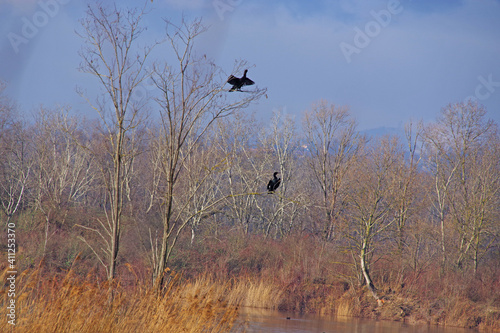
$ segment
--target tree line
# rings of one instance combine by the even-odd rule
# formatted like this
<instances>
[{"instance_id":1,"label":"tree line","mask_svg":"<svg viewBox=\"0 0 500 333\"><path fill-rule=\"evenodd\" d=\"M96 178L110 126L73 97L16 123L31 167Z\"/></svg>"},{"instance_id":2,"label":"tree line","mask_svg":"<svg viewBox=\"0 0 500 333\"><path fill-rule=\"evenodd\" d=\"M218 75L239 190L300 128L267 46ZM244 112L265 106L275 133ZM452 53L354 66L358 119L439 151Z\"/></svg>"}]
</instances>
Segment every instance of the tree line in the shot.
<instances>
[{"instance_id":1,"label":"tree line","mask_svg":"<svg viewBox=\"0 0 500 333\"><path fill-rule=\"evenodd\" d=\"M197 54L194 45L206 29L199 20L174 24L167 21L165 40L141 49L135 47L144 29L141 24L146 11L89 6L79 34L82 40L80 70L93 77L103 92L94 99L79 91L99 117L91 121L72 115L69 108L39 108L31 121L21 121L15 104L2 94L0 105L0 199L5 224L15 221L20 231L38 235L40 258L48 256L52 235L72 229L72 240L89 250L111 281L115 276L124 237L141 245L142 253L150 268L152 286L162 287L170 258L182 234L189 233L192 240L230 230L244 234L258 234L268 238L280 239L296 233L311 235L338 247L362 282L379 298L369 269L381 255L390 255L403 271L421 269L438 258L442 267L477 273L481 266L496 261L500 255L500 138L497 124L488 119L485 107L472 101L449 104L442 109L433 123L407 123L403 136L368 137L358 130L356 121L347 106L339 106L324 100L315 103L298 118L275 111L267 124L257 121L247 108L266 95L266 90L257 88L245 93L227 91L225 71L204 55ZM150 61L158 44L169 45L173 62ZM275 170L281 175L281 187L270 195L265 186ZM146 99L134 99L134 93L147 80L155 88ZM248 66L245 61L236 61L231 72L237 74Z\"/></svg>"}]
</instances>

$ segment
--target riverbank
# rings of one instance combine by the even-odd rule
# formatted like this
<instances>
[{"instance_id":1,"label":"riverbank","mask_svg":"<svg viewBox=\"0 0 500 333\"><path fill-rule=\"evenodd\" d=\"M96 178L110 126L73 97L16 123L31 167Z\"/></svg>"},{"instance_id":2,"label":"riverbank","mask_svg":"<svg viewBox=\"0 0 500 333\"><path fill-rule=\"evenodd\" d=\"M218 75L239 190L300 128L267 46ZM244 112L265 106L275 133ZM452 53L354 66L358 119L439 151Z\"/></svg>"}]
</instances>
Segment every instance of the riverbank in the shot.
<instances>
[{"instance_id":1,"label":"riverbank","mask_svg":"<svg viewBox=\"0 0 500 333\"><path fill-rule=\"evenodd\" d=\"M305 235L297 235L279 239L225 232L216 238L202 237L192 243L188 237L181 238L169 264L169 282L168 296L159 300L151 290L151 272L144 258L135 254L133 246L125 247L125 257L134 259L129 263L123 263L112 288L116 303L107 307L109 288L105 272L90 253L76 256L66 268L62 268L58 257L47 257L34 266L29 259L29 248L19 250L19 272L16 278L16 327L35 327L41 332L53 329L53 323L57 323L63 332L78 327L79 332L92 331L96 326L105 331L128 332L127 326L145 332L153 330L161 332L161 328L150 326L150 320L171 327L178 327L179 331L194 332L200 329L201 322L211 322L212 332L235 330L234 324L241 306L326 315L396 321L408 323L473 328L485 331L500 330L500 267L493 265L484 265L474 275L471 270L442 269L434 257L421 256L416 263L401 262L392 254L381 253L370 269L381 301L376 301L356 274L355 261L349 261L349 252L321 239ZM1 295L2 317L6 318L9 296L5 288ZM0 326L0 330L7 332L10 327L5 319ZM7 268L2 266L3 280L6 281ZM198 322L191 320L192 316L200 318Z\"/></svg>"},{"instance_id":2,"label":"riverbank","mask_svg":"<svg viewBox=\"0 0 500 333\"><path fill-rule=\"evenodd\" d=\"M209 241L181 246L172 263L192 276L207 274L220 281L231 280L235 289L244 291L240 296L243 305L303 313L312 313L405 322L411 324L426 324L490 330L500 330L500 268L494 266L484 267L475 274L470 270L462 270L451 267L444 270L433 256L417 262L411 266L408 262L396 260L394 254L380 257L371 268L380 301L375 300L362 281L352 263L346 260L348 253L329 243L307 236L298 236L280 240L265 239L261 237L227 237L213 242Z\"/></svg>"},{"instance_id":3,"label":"riverbank","mask_svg":"<svg viewBox=\"0 0 500 333\"><path fill-rule=\"evenodd\" d=\"M237 322L240 307L270 309L300 313L312 313L337 317L364 318L404 322L413 325L426 324L448 327L474 328L483 331L500 331L500 309L497 305L481 301L475 302L457 290L449 290L444 279L442 292L428 290L427 295L413 287L405 287L398 290L386 289L380 302L376 302L365 287L353 288L341 283L324 280L298 280L287 285L280 284L277 280L266 280L254 277L242 276L224 281L207 275L187 279L180 274L172 273L168 274L168 285L160 297L147 285L137 278L133 284L118 282L112 286L89 273L84 279L71 270L65 274L53 274L40 267L20 273L18 284L16 330L44 332L52 331L65 332L126 332L198 332L202 329L207 332L244 332L244 326ZM2 317L6 318L8 297L4 289L2 293ZM3 319L0 328L3 332L13 331L13 326ZM129 266L130 272L137 277L133 267ZM475 288L474 293L480 293L481 289ZM426 296L417 299L416 295ZM494 300L499 297L492 294Z\"/></svg>"},{"instance_id":4,"label":"riverbank","mask_svg":"<svg viewBox=\"0 0 500 333\"><path fill-rule=\"evenodd\" d=\"M416 294L425 295L414 288L392 290L389 286L383 293L382 300L378 302L374 300L369 291L364 287L344 289L346 285L319 281L314 282L305 280L295 285L290 285L281 290L279 285L260 282L253 283L249 282L235 284L242 290L247 290L247 295L241 295L243 305L261 307L283 311L294 311L298 313L313 313L322 315L396 321L414 325L426 324L447 327L473 328L482 331L500 331L500 309L497 295L485 302L473 301L465 294L457 290L451 290L443 286L442 292L436 292L432 298L429 293L426 297L416 298Z\"/></svg>"}]
</instances>

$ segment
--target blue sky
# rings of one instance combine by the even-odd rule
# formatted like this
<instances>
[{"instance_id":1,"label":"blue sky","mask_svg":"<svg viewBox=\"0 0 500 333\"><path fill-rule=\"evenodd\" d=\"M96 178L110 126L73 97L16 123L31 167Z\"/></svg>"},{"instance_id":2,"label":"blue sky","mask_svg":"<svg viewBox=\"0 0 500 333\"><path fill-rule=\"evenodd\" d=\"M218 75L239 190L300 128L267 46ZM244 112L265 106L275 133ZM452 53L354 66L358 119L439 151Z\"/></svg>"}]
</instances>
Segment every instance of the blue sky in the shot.
<instances>
[{"instance_id":1,"label":"blue sky","mask_svg":"<svg viewBox=\"0 0 500 333\"><path fill-rule=\"evenodd\" d=\"M183 14L188 18L202 17L209 29L198 41L198 51L205 53L226 71L230 71L235 59L245 59L251 64L248 75L260 86L268 89L268 98L248 108L264 120L269 119L274 109L296 116L299 123L302 112L321 98L339 105L348 105L362 130L381 127L402 127L409 119L432 121L443 106L473 97L486 106L489 117L500 123L500 0L433 1L429 0L349 0L328 1L276 0L154 0L152 4L148 1L151 12L143 23L148 29L144 36L147 41L159 37L164 31L163 18L178 20ZM9 96L16 101L24 112L29 112L42 104L47 107L70 105L74 113L92 117L96 116L74 90L78 85L94 95L95 83L88 75L78 72L80 41L74 31L79 28L78 20L84 16L87 2L75 0L0 0L0 79L7 82ZM127 0L119 3L133 6L142 5L143 1Z\"/></svg>"}]
</instances>

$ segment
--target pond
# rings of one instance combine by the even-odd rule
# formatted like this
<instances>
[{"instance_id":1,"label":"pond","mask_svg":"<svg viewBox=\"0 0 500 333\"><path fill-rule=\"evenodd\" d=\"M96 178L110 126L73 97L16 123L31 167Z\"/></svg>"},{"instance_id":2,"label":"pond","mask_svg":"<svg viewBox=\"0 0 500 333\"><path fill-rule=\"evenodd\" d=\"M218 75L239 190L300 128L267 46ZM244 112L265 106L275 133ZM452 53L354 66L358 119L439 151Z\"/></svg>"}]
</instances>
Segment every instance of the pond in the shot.
<instances>
[{"instance_id":1,"label":"pond","mask_svg":"<svg viewBox=\"0 0 500 333\"><path fill-rule=\"evenodd\" d=\"M279 333L283 332L304 333L308 332L343 333L347 332L362 333L463 333L476 332L470 329L454 328L447 328L424 325L411 325L400 322L382 321L344 317L323 316L311 314L302 314L282 312L272 310L251 308L243 307L240 311L239 323L234 331Z\"/></svg>"}]
</instances>

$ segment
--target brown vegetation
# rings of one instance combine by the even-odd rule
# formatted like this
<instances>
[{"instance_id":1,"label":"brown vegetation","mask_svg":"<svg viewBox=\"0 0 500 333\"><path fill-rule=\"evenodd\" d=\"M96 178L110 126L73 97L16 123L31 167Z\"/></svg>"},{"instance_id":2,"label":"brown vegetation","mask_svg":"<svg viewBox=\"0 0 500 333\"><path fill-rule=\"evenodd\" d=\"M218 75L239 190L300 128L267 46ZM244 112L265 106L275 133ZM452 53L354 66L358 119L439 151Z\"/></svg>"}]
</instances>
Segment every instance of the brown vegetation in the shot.
<instances>
[{"instance_id":1,"label":"brown vegetation","mask_svg":"<svg viewBox=\"0 0 500 333\"><path fill-rule=\"evenodd\" d=\"M402 284L396 284L392 275L396 272L394 264L386 261L377 263L374 268L378 290L383 302L374 302L369 290L349 273L350 269L334 260L341 257L333 246L324 246L322 260L317 251L325 244L322 238L294 236L281 240L264 239L260 236L247 237L224 229L226 236L207 242L190 243L187 236L182 240L172 266L174 271L181 271L185 274L169 272L166 277L167 285L160 297L151 287L147 279L141 278L140 266L125 264L112 288L113 298L110 302L110 286L104 273L91 269L85 273L81 266L85 264L78 256L68 271L55 272L43 264L38 268L26 270L19 275L17 303L18 312L17 331L35 330L40 332L53 331L63 332L80 331L135 332L168 331L167 327L176 331L195 332L204 331L211 332L244 330L244 323L237 321L239 308L243 306L344 316L403 321L412 324L426 323L440 325L490 329L500 329L500 295L494 291L500 288L499 267L482 270L481 276L469 276L460 272L440 273L439 264L431 265L419 272L408 272ZM3 316L5 314L8 298L5 289L1 295ZM7 331L10 326L3 320L0 329ZM193 268L201 263L208 264L197 270ZM214 252L218 252L217 258L212 257Z\"/></svg>"},{"instance_id":2,"label":"brown vegetation","mask_svg":"<svg viewBox=\"0 0 500 333\"><path fill-rule=\"evenodd\" d=\"M269 308L283 310L400 321L415 324L429 323L439 325L500 330L500 291L499 265L487 268L475 276L456 270L442 272L438 260L417 271L408 270L401 281L396 279L398 263L385 260L379 261L373 268L381 302L375 302L368 288L352 274L352 267L338 263L343 256L337 253L335 247L326 245L321 256L318 252L325 244L321 237L291 236L281 241L267 240L260 237L227 236L219 239L216 243L209 243L210 249L206 249L207 243L180 247L176 263L191 271L191 266L207 260L202 253L209 253L219 248L219 242L224 242L228 251L220 252L216 266L203 268L203 274L209 273L220 281L233 280L234 290L243 290L241 297L243 305ZM238 249L231 246L234 241L231 237L237 237L241 247ZM252 263L259 263L258 268L248 266ZM259 301L252 303L257 294ZM225 271L226 276L220 274ZM181 264L180 257L184 258Z\"/></svg>"},{"instance_id":3,"label":"brown vegetation","mask_svg":"<svg viewBox=\"0 0 500 333\"><path fill-rule=\"evenodd\" d=\"M194 332L225 332L230 330L234 325L238 315L238 306L228 302L228 283L215 283L207 279L197 279L195 283L179 284L179 275L169 275L168 284L160 296L137 280L135 285L126 287L117 282L110 288L107 280L101 281L90 273L84 278L78 276L71 270L65 274L44 273L42 268L23 272L18 279L18 290L17 305L19 318L15 326L16 332ZM14 331L13 326L2 320L0 326L2 332ZM1 314L5 319L7 311L6 306L2 306ZM2 303L6 303L7 293L2 291Z\"/></svg>"},{"instance_id":4,"label":"brown vegetation","mask_svg":"<svg viewBox=\"0 0 500 333\"><path fill-rule=\"evenodd\" d=\"M484 328L500 328L500 138L497 124L487 119L486 109L473 101L451 104L442 109L433 124L407 124L404 135L369 138L359 132L348 108L321 101L304 112L304 135L298 133L294 119L275 111L268 125L260 123L244 111L266 93L265 88L231 96L224 89L227 77L221 68L193 51L193 44L205 30L200 21L169 27L167 38L178 66L158 63L148 72L144 63L152 51L148 47L140 57L114 53L110 50L135 50L145 12L120 12L90 8L83 31L82 69L95 76L105 92L90 103L101 117L94 122L71 116L68 109L40 109L32 122L21 122L14 104L0 94L0 201L4 231L1 235L1 251L7 252L15 228L16 257L8 263L17 270L16 291L18 327L62 331L159 331L166 325L186 331L226 331L234 324L239 306L247 306ZM155 84L147 99L134 100L134 89L149 77ZM275 193L266 193L267 180L277 170L283 182ZM2 312L11 298L2 290ZM243 61L235 63L233 72L241 71L247 64ZM159 113L144 117L150 110L159 108Z\"/></svg>"}]
</instances>

